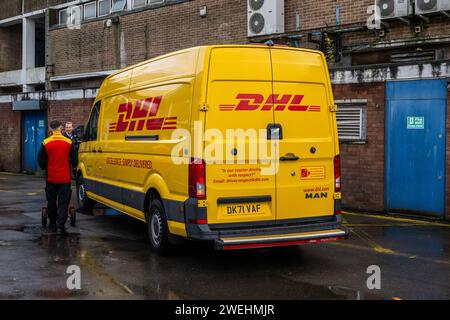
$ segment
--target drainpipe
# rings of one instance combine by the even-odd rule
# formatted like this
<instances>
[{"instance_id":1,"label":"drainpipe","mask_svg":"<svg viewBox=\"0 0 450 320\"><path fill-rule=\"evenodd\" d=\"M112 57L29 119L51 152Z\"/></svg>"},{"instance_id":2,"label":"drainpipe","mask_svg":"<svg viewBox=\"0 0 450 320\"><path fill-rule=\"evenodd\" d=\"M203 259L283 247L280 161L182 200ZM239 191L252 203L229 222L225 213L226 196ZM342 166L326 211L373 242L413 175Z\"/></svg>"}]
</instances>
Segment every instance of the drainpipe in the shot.
<instances>
[{"instance_id":1,"label":"drainpipe","mask_svg":"<svg viewBox=\"0 0 450 320\"><path fill-rule=\"evenodd\" d=\"M49 61L49 35L50 19L49 0L46 1L45 20L45 64L44 62L45 70L45 91L48 91L50 88L50 76L48 71Z\"/></svg>"}]
</instances>

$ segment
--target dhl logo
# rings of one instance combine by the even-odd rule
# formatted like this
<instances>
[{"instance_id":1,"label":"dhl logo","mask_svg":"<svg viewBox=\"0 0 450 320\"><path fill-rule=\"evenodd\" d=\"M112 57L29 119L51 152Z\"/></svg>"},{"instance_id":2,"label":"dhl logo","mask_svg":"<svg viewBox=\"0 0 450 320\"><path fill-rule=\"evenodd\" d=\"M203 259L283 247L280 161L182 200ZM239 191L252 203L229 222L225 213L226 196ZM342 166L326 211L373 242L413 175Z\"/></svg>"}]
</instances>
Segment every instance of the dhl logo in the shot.
<instances>
[{"instance_id":1,"label":"dhl logo","mask_svg":"<svg viewBox=\"0 0 450 320\"><path fill-rule=\"evenodd\" d=\"M286 110L304 112L320 112L322 107L318 106L301 104L305 95L297 95L283 94L285 95L273 94L266 99L262 94L239 94L236 96L236 100L240 100L238 104L225 104L219 105L219 111L253 111L257 110L264 111L270 111L273 109L276 111L282 111Z\"/></svg>"},{"instance_id":2,"label":"dhl logo","mask_svg":"<svg viewBox=\"0 0 450 320\"><path fill-rule=\"evenodd\" d=\"M162 117L156 118L162 99L161 95L157 97L150 97L144 100L138 100L135 106L130 102L120 104L117 111L119 115L117 122L109 124L109 132L114 133L114 132L135 131L150 130L172 130L177 128L177 117Z\"/></svg>"}]
</instances>

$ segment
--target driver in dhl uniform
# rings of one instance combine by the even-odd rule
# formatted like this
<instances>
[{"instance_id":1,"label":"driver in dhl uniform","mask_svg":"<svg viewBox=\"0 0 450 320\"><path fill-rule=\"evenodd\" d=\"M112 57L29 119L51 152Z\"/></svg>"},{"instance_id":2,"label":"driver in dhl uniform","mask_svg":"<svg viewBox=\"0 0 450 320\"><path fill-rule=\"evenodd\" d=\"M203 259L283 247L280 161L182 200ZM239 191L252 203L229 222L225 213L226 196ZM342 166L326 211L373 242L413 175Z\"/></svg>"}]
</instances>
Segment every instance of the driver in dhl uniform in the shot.
<instances>
[{"instance_id":1,"label":"driver in dhl uniform","mask_svg":"<svg viewBox=\"0 0 450 320\"><path fill-rule=\"evenodd\" d=\"M48 216L50 221L49 228L50 232L57 232L64 237L68 234L65 225L67 218L68 208L71 197L71 166L76 168L77 160L75 149L73 145L72 140L64 136L61 131L62 127L62 123L56 120L50 123L50 127L52 131L52 135L43 141L38 157L38 161L41 168L47 171L46 188L45 188L48 205Z\"/></svg>"}]
</instances>

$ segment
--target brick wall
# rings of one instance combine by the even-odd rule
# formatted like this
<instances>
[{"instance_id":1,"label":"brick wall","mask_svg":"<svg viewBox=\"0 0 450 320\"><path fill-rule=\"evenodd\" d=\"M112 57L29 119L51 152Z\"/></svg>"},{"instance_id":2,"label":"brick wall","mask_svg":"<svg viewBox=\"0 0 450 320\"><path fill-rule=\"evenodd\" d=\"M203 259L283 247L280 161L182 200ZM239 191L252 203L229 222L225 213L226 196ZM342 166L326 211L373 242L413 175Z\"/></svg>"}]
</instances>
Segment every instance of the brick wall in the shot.
<instances>
[{"instance_id":1,"label":"brick wall","mask_svg":"<svg viewBox=\"0 0 450 320\"><path fill-rule=\"evenodd\" d=\"M125 15L121 21L121 29L124 34L127 51L126 64L130 65L144 60L153 57L173 51L200 45L231 43L247 43L246 14L246 1L234 0L218 1L212 0L187 2L181 4L163 7L156 10L149 10L130 15ZM208 16L202 19L199 15L200 3L207 4Z\"/></svg>"},{"instance_id":2,"label":"brick wall","mask_svg":"<svg viewBox=\"0 0 450 320\"><path fill-rule=\"evenodd\" d=\"M70 30L66 28L54 29L50 31L49 44L50 64L54 65L54 75L60 75L93 71L117 69L121 68L121 62L130 65L169 52L199 45L223 43L247 43L246 31L246 2L238 0L217 1L213 0L205 0L203 1L193 1L167 6L152 10L147 10L131 14L121 15L120 24L115 24L111 27L106 27L103 20L83 23L80 30ZM208 14L206 18L200 18L199 13L200 3L206 3L208 7ZM125 44L125 54L121 57L120 52L121 48L120 41L122 34Z\"/></svg>"},{"instance_id":3,"label":"brick wall","mask_svg":"<svg viewBox=\"0 0 450 320\"><path fill-rule=\"evenodd\" d=\"M379 83L375 84L365 84L337 85L333 87L335 100L352 99L367 99L367 143L362 145L358 144L341 144L340 146L342 161L342 180L343 206L348 208L366 210L382 211L384 208L384 123L385 87L385 83Z\"/></svg>"},{"instance_id":4,"label":"brick wall","mask_svg":"<svg viewBox=\"0 0 450 320\"><path fill-rule=\"evenodd\" d=\"M4 104L3 102L0 106L0 111L2 123L0 127L0 171L20 172L21 168L21 113L19 112L12 111L12 106L10 103Z\"/></svg>"},{"instance_id":5,"label":"brick wall","mask_svg":"<svg viewBox=\"0 0 450 320\"><path fill-rule=\"evenodd\" d=\"M1 0L0 20L3 19L20 15L22 11L22 0L3 0L2 2Z\"/></svg>"},{"instance_id":6,"label":"brick wall","mask_svg":"<svg viewBox=\"0 0 450 320\"><path fill-rule=\"evenodd\" d=\"M116 68L116 62L113 49L114 47L113 28L106 28L103 21L96 21L91 23L83 24L82 29L75 29L71 30L66 28L52 31L49 38L49 64L54 65L52 75L58 75L106 70L111 70Z\"/></svg>"},{"instance_id":7,"label":"brick wall","mask_svg":"<svg viewBox=\"0 0 450 320\"><path fill-rule=\"evenodd\" d=\"M367 112L367 143L362 145L356 144L341 144L340 148L342 160L342 180L343 206L347 208L363 210L380 211L384 211L384 159L385 155L384 151L385 101L385 83L374 83L370 84L338 85L333 86L334 96L335 100L352 99L368 99ZM450 117L447 117L446 176L446 218L450 220ZM450 92L448 92L447 99L447 115L450 115Z\"/></svg>"},{"instance_id":8,"label":"brick wall","mask_svg":"<svg viewBox=\"0 0 450 320\"><path fill-rule=\"evenodd\" d=\"M285 0L286 27L287 31L295 31L296 23L296 13L298 13L300 18L300 30L308 30L327 27L336 25L336 5L339 4L340 8L340 19L341 25L345 25L359 23L365 23L368 17L367 10L368 6L373 5L375 0L360 0L356 1L352 0L323 0L319 1L313 0Z\"/></svg>"},{"instance_id":9,"label":"brick wall","mask_svg":"<svg viewBox=\"0 0 450 320\"><path fill-rule=\"evenodd\" d=\"M343 34L343 41L345 45L353 45L372 44L378 40L381 41L388 41L402 39L408 39L425 38L440 36L446 36L450 35L450 27L449 29L450 20L445 17L432 17L431 23L425 27L421 33L415 33L414 29L414 25L410 26L398 21L393 21L389 22L390 26L386 33L385 37L377 39L374 34L374 31L369 30L360 32L348 33Z\"/></svg>"},{"instance_id":10,"label":"brick wall","mask_svg":"<svg viewBox=\"0 0 450 320\"><path fill-rule=\"evenodd\" d=\"M8 27L0 27L0 72L15 70L21 69L22 45L22 29L21 24Z\"/></svg>"},{"instance_id":11,"label":"brick wall","mask_svg":"<svg viewBox=\"0 0 450 320\"><path fill-rule=\"evenodd\" d=\"M25 0L24 5L24 10L26 13L31 12L38 10L45 9L45 8L65 3L73 1L71 0Z\"/></svg>"},{"instance_id":12,"label":"brick wall","mask_svg":"<svg viewBox=\"0 0 450 320\"><path fill-rule=\"evenodd\" d=\"M0 171L17 172L21 172L21 152L22 144L21 137L22 127L21 112L17 111L12 111L12 105L9 103L1 103L0 106L1 121L0 132ZM75 99L77 100L55 101L49 101L47 107L47 115L48 123L53 120L58 120L63 122L68 121L72 121L75 127L86 123L89 114L93 99Z\"/></svg>"},{"instance_id":13,"label":"brick wall","mask_svg":"<svg viewBox=\"0 0 450 320\"><path fill-rule=\"evenodd\" d=\"M54 120L58 120L64 123L64 122L69 121L73 122L74 127L81 125L85 125L88 119L93 100L94 99L73 99L75 100L53 101L48 101L47 108L47 117L48 123Z\"/></svg>"},{"instance_id":14,"label":"brick wall","mask_svg":"<svg viewBox=\"0 0 450 320\"><path fill-rule=\"evenodd\" d=\"M165 53L193 46L220 43L246 43L251 40L247 37L247 2L239 0L195 0L182 3L128 13L120 13L120 23L107 28L104 23L107 18L82 23L80 30L71 30L59 27L51 29L49 34L50 56L50 64L54 65L54 75L61 75L73 73L117 69L125 65L131 65ZM368 16L367 7L373 4L373 0L352 1L348 0L326 0L322 1L302 0L285 0L286 33L296 32L296 12L300 18L300 32L304 33L329 27L334 27L336 22L335 9L337 3L341 6L341 26L359 25L365 27ZM432 23L422 33L416 34L412 27L400 22L390 22L391 28L384 38L377 39L373 31L362 31L343 34L343 42L345 46L372 44L377 41L387 41L395 39L411 39L422 37L450 35L449 20L444 17L432 17ZM207 4L208 12L206 19L199 16L199 7ZM316 44L310 43L305 39L300 42L302 47L317 48ZM121 57L121 37L124 41L124 53Z\"/></svg>"}]
</instances>

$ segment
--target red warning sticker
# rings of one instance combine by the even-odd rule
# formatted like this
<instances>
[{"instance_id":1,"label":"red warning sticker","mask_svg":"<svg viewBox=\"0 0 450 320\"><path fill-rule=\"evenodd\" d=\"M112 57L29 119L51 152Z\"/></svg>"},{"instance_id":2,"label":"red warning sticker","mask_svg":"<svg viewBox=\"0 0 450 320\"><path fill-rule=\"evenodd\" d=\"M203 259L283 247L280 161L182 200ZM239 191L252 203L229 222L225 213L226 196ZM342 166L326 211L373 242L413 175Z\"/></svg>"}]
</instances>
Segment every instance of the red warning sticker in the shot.
<instances>
[{"instance_id":1,"label":"red warning sticker","mask_svg":"<svg viewBox=\"0 0 450 320\"><path fill-rule=\"evenodd\" d=\"M321 166L315 166L313 167L302 167L301 170L301 179L304 180L324 179L325 179L325 167Z\"/></svg>"}]
</instances>

